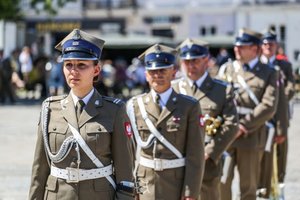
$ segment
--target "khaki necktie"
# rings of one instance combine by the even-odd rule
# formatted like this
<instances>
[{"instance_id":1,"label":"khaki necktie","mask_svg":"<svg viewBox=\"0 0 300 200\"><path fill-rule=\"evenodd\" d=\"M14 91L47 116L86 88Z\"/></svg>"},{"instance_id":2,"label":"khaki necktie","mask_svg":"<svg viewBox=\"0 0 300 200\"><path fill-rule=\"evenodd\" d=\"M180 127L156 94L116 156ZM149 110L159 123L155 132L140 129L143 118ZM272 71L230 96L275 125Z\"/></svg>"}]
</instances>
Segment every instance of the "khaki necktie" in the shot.
<instances>
[{"instance_id":1,"label":"khaki necktie","mask_svg":"<svg viewBox=\"0 0 300 200\"><path fill-rule=\"evenodd\" d=\"M198 86L195 80L192 87L193 93L194 95L196 93L198 89Z\"/></svg>"},{"instance_id":2,"label":"khaki necktie","mask_svg":"<svg viewBox=\"0 0 300 200\"><path fill-rule=\"evenodd\" d=\"M158 94L156 94L155 98L155 102L157 107L159 111L159 114L161 112L160 99L160 95Z\"/></svg>"},{"instance_id":3,"label":"khaki necktie","mask_svg":"<svg viewBox=\"0 0 300 200\"><path fill-rule=\"evenodd\" d=\"M249 71L250 70L250 66L246 63L242 65L244 66L243 67L244 71Z\"/></svg>"},{"instance_id":4,"label":"khaki necktie","mask_svg":"<svg viewBox=\"0 0 300 200\"><path fill-rule=\"evenodd\" d=\"M84 101L82 100L78 100L77 104L76 105L76 112L77 120L81 119L80 118L80 116L82 112L85 105Z\"/></svg>"}]
</instances>

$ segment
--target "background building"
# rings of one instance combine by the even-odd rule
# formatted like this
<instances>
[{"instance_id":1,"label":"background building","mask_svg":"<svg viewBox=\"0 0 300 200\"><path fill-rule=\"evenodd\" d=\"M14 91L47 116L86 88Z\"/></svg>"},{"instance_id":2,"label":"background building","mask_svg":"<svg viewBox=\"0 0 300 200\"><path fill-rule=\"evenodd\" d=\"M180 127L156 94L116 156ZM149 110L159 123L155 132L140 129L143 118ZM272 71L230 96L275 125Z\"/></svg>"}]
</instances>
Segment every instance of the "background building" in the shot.
<instances>
[{"instance_id":1,"label":"background building","mask_svg":"<svg viewBox=\"0 0 300 200\"><path fill-rule=\"evenodd\" d=\"M163 42L174 45L174 46L187 37L199 38L210 42L212 47L212 53L216 54L219 48L223 47L231 49L236 34L239 28L248 27L257 31L262 31L267 28L272 28L276 31L288 57L293 64L297 66L297 61L300 50L300 45L298 41L298 35L300 27L300 0L200 0L149 0L145 1L141 0L79 0L67 3L63 8L58 8L53 0L53 6L58 10L57 15L50 17L45 12L36 13L36 11L30 8L30 0L22 0L22 8L26 14L23 26L19 25L14 34L15 39L14 44L20 46L27 44L33 45L38 53L42 53L46 55L51 55L54 50L54 45L58 43L64 36L74 28L80 28L95 35L98 35L106 41L105 51L109 51L106 55L116 56L123 54L130 59L143 50L155 42ZM43 4L39 3L41 9ZM26 37L21 37L22 33ZM119 48L118 52L114 51Z\"/></svg>"}]
</instances>

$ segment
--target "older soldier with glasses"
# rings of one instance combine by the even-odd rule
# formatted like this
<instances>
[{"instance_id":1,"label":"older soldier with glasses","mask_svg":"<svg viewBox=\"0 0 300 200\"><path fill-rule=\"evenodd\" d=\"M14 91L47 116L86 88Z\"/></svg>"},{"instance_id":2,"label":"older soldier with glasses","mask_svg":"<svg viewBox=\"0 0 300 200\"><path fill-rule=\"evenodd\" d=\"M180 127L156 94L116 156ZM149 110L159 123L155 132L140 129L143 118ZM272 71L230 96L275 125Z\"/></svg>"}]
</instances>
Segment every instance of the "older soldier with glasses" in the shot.
<instances>
[{"instance_id":1,"label":"older soldier with glasses","mask_svg":"<svg viewBox=\"0 0 300 200\"><path fill-rule=\"evenodd\" d=\"M98 78L101 68L99 61L104 41L93 36L81 30L75 29L60 42L55 48L62 52L63 70L67 83L71 90L68 96L53 96L45 100L42 105L41 118L39 123L36 147L32 169L32 174L29 198L31 200L51 199L82 200L92 200L101 199L105 200L116 199L133 199L133 178L132 174L133 166L132 137L131 126L125 108L125 104L121 100L100 95L94 88L93 84Z\"/></svg>"},{"instance_id":2,"label":"older soldier with glasses","mask_svg":"<svg viewBox=\"0 0 300 200\"><path fill-rule=\"evenodd\" d=\"M180 44L178 48L180 53L180 66L184 74L183 78L173 81L173 87L177 92L194 97L198 102L201 108L203 116L202 119L204 123L205 131L205 158L206 162L203 183L201 189L201 199L206 200L220 200L220 181L222 173L222 156L235 138L238 126L238 118L236 108L234 102L234 96L231 87L227 83L212 78L207 71L209 58L209 48L207 42L188 38Z\"/></svg>"},{"instance_id":3,"label":"older soldier with glasses","mask_svg":"<svg viewBox=\"0 0 300 200\"><path fill-rule=\"evenodd\" d=\"M204 133L200 121L201 112L198 102L193 98L176 93L171 87L171 81L174 77L176 72L174 68L176 58L174 49L157 43L145 51L139 58L144 60L146 70L145 75L151 89L150 92L134 97L127 102L127 110L131 122L137 145L136 158L136 178L139 188L139 200L146 200L170 199L174 200L194 200L198 198L202 181L204 166Z\"/></svg>"}]
</instances>

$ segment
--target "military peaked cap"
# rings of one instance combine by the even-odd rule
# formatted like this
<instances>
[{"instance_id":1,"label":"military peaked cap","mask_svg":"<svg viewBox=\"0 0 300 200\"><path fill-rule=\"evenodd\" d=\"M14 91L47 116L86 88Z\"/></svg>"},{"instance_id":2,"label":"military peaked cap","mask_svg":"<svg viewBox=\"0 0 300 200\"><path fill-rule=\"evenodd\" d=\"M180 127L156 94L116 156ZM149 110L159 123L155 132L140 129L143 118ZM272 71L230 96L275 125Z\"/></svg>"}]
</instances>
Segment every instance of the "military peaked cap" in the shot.
<instances>
[{"instance_id":1,"label":"military peaked cap","mask_svg":"<svg viewBox=\"0 0 300 200\"><path fill-rule=\"evenodd\" d=\"M239 46L256 45L260 45L261 43L262 34L258 32L256 32L246 28L243 28L239 30L239 33L237 37L236 38L235 42L235 46Z\"/></svg>"},{"instance_id":2,"label":"military peaked cap","mask_svg":"<svg viewBox=\"0 0 300 200\"><path fill-rule=\"evenodd\" d=\"M189 38L185 40L176 48L179 49L180 54L180 58L186 60L205 57L209 55L209 50L208 46L209 44L207 42L199 40L195 40Z\"/></svg>"},{"instance_id":3,"label":"military peaked cap","mask_svg":"<svg viewBox=\"0 0 300 200\"><path fill-rule=\"evenodd\" d=\"M144 60L146 70L155 70L160 69L173 67L176 61L175 53L176 55L176 50L170 47L163 45L159 44L155 44L149 48L143 53L139 56L139 59Z\"/></svg>"},{"instance_id":4,"label":"military peaked cap","mask_svg":"<svg viewBox=\"0 0 300 200\"><path fill-rule=\"evenodd\" d=\"M262 42L265 43L277 42L277 36L275 32L275 31L272 30L268 30L263 33Z\"/></svg>"},{"instance_id":5,"label":"military peaked cap","mask_svg":"<svg viewBox=\"0 0 300 200\"><path fill-rule=\"evenodd\" d=\"M70 60L74 59L87 60L98 60L100 59L103 47L105 41L95 37L83 31L78 29L75 29L69 34L58 44L54 47L62 53L62 60Z\"/></svg>"}]
</instances>

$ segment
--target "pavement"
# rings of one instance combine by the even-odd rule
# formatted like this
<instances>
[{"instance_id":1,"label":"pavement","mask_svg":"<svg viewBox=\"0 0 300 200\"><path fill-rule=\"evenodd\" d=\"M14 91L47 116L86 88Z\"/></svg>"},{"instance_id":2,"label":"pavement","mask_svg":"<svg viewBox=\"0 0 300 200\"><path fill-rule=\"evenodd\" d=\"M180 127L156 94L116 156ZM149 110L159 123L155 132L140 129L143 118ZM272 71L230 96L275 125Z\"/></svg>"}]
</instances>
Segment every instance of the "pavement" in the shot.
<instances>
[{"instance_id":1,"label":"pavement","mask_svg":"<svg viewBox=\"0 0 300 200\"><path fill-rule=\"evenodd\" d=\"M15 105L0 105L0 200L23 200L27 199L30 183L31 168L36 140L36 134L41 104L39 102L31 103L22 102ZM286 196L286 200L296 200L300 199L300 150L298 149L300 142L300 103L294 104L294 111L289 132L289 148L288 163L286 179L286 188L285 192ZM236 183L236 187L232 188L238 188ZM234 200L238 199L236 196Z\"/></svg>"}]
</instances>

